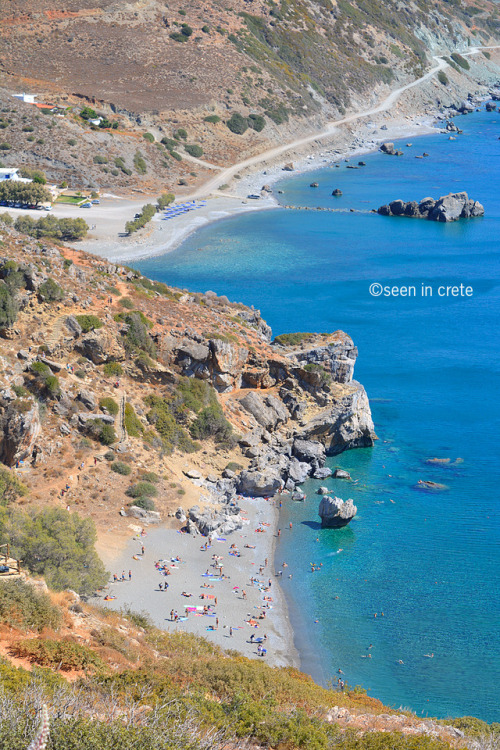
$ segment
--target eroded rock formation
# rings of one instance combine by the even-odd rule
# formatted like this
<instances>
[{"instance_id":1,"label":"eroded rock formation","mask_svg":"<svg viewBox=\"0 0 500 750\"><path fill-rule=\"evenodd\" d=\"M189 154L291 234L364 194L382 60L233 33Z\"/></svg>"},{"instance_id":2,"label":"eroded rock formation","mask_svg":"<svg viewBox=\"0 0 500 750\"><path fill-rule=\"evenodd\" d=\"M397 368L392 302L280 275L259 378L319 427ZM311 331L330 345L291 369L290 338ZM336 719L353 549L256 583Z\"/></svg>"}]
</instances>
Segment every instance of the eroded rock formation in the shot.
<instances>
[{"instance_id":1,"label":"eroded rock formation","mask_svg":"<svg viewBox=\"0 0 500 750\"><path fill-rule=\"evenodd\" d=\"M401 200L396 200L378 208L377 213L386 216L403 216L413 218L419 218L442 222L451 222L463 218L472 218L484 215L484 207L477 201L469 199L466 192L446 194L437 200L427 197L419 202L415 201L405 202Z\"/></svg>"}]
</instances>

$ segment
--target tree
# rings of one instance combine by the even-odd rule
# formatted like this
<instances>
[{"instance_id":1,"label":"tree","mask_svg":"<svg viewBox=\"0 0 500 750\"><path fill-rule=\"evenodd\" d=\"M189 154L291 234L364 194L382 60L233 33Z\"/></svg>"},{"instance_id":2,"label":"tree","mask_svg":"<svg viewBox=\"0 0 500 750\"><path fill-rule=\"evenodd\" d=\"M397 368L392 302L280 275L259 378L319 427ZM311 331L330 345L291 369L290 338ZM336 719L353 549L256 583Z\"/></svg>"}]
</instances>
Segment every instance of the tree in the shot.
<instances>
[{"instance_id":1,"label":"tree","mask_svg":"<svg viewBox=\"0 0 500 750\"><path fill-rule=\"evenodd\" d=\"M11 470L0 464L0 496L1 504L4 505L14 501L20 497L26 496L29 493L26 487Z\"/></svg>"},{"instance_id":2,"label":"tree","mask_svg":"<svg viewBox=\"0 0 500 750\"><path fill-rule=\"evenodd\" d=\"M58 508L46 508L39 511L26 513L15 510L0 516L0 537L11 542L14 556L22 559L24 564L32 573L43 575L49 587L59 590L70 588L81 594L90 594L106 583L107 575L103 565L94 548L96 537L95 527L92 520Z\"/></svg>"},{"instance_id":3,"label":"tree","mask_svg":"<svg viewBox=\"0 0 500 750\"><path fill-rule=\"evenodd\" d=\"M18 310L19 309L16 297L3 280L0 283L0 328L3 329L11 327L16 322Z\"/></svg>"},{"instance_id":4,"label":"tree","mask_svg":"<svg viewBox=\"0 0 500 750\"><path fill-rule=\"evenodd\" d=\"M53 279L49 277L46 282L45 282L39 286L38 293L42 300L51 302L54 301L61 301L64 297L64 291Z\"/></svg>"},{"instance_id":5,"label":"tree","mask_svg":"<svg viewBox=\"0 0 500 750\"><path fill-rule=\"evenodd\" d=\"M157 203L159 210L163 210L171 204L175 199L175 195L171 193L163 193L158 199Z\"/></svg>"},{"instance_id":6,"label":"tree","mask_svg":"<svg viewBox=\"0 0 500 750\"><path fill-rule=\"evenodd\" d=\"M248 128L248 120L239 113L235 112L231 117L226 123L227 127L235 134L243 134Z\"/></svg>"}]
</instances>

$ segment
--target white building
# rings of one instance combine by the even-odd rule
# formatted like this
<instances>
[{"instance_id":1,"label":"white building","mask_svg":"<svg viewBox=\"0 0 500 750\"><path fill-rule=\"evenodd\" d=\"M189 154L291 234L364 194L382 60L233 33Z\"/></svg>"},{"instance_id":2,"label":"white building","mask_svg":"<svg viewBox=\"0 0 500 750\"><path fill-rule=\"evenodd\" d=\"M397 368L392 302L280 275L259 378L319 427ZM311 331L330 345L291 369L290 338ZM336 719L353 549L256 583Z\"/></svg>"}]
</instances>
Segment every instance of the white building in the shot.
<instances>
[{"instance_id":1,"label":"white building","mask_svg":"<svg viewBox=\"0 0 500 750\"><path fill-rule=\"evenodd\" d=\"M18 94L14 94L13 97L18 99L26 103L35 104L35 101L36 95L32 94L22 93Z\"/></svg>"},{"instance_id":2,"label":"white building","mask_svg":"<svg viewBox=\"0 0 500 750\"><path fill-rule=\"evenodd\" d=\"M0 168L0 182L8 180L18 182L30 183L33 180L26 178L24 178L19 175L19 168Z\"/></svg>"}]
</instances>

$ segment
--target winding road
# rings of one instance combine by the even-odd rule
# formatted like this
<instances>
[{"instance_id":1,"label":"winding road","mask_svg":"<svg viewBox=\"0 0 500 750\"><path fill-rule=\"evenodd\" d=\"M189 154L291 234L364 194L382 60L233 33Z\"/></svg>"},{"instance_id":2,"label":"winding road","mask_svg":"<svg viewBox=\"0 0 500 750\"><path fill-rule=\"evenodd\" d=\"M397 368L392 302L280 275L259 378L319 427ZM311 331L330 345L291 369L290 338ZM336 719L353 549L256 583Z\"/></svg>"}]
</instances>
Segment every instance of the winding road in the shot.
<instances>
[{"instance_id":1,"label":"winding road","mask_svg":"<svg viewBox=\"0 0 500 750\"><path fill-rule=\"evenodd\" d=\"M434 56L433 58L438 64L421 77L391 92L380 104L358 113L353 114L339 120L329 122L323 130L270 149L233 165L220 171L217 175L210 179L188 196L183 196L183 201L205 197L230 180L236 174L243 169L251 167L284 154L292 149L304 146L323 138L332 136L339 126L391 109L404 92L423 83L445 68L449 67L449 63L440 57ZM489 47L473 47L467 52L460 53L464 56L476 54L484 49L499 49L500 45Z\"/></svg>"}]
</instances>

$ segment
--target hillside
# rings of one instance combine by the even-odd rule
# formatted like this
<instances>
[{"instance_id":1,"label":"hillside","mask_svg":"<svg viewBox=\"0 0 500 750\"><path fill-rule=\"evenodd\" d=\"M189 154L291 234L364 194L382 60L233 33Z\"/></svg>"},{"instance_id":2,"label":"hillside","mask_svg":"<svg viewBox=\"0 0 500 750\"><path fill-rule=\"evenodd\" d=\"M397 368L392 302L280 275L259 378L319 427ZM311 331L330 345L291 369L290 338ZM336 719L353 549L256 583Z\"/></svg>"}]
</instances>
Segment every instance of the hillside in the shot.
<instances>
[{"instance_id":1,"label":"hillside","mask_svg":"<svg viewBox=\"0 0 500 750\"><path fill-rule=\"evenodd\" d=\"M403 6L396 2L328 2L243 0L199 3L174 8L156 0L138 3L82 2L78 0L31 3L10 1L0 21L0 95L3 163L45 170L49 180L80 186L149 192L200 185L219 168L270 147L319 130L325 122L376 100L390 89L419 77L437 54L445 55L468 46L494 44L499 15L494 2L452 3L439 0L432 4L417 1ZM486 53L477 63L470 79L466 70L453 62L449 83L427 92L427 101L456 103L461 90L476 90L476 80L494 76L496 69ZM12 94L22 91L35 92L45 109L14 100ZM79 115L86 107L103 121L97 126Z\"/></svg>"},{"instance_id":2,"label":"hillside","mask_svg":"<svg viewBox=\"0 0 500 750\"><path fill-rule=\"evenodd\" d=\"M24 750L37 731L43 703L47 706L50 719L49 748L65 749L110 748L163 750L175 748L182 750L273 747L282 750L296 748L362 750L445 750L451 747L477 749L496 746L499 725L489 726L471 717L450 721L422 720L408 712L394 712L369 696L359 687L340 693L316 686L310 678L293 669L272 669L260 661L252 661L213 647L206 641L184 634L170 635L154 629L144 615L107 613L81 601L73 591L55 595L29 580L0 580L0 747L11 750Z\"/></svg>"}]
</instances>

